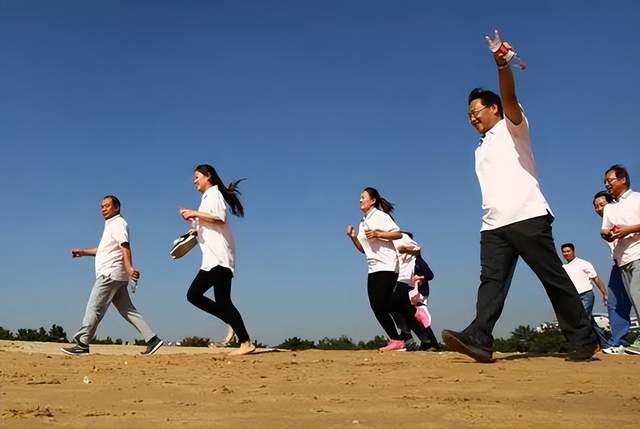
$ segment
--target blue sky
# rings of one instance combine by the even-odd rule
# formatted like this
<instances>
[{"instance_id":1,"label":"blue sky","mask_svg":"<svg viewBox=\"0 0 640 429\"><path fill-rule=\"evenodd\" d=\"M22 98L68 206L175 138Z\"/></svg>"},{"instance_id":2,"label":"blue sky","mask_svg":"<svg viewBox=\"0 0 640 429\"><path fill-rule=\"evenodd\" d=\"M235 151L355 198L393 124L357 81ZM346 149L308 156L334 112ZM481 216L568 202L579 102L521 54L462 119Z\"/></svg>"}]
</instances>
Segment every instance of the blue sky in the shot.
<instances>
[{"instance_id":1,"label":"blue sky","mask_svg":"<svg viewBox=\"0 0 640 429\"><path fill-rule=\"evenodd\" d=\"M618 161L628 166L633 181L640 179L637 133L640 6L635 2L518 2L498 10L484 2L457 2L434 5L429 2L336 1L90 2L6 1L0 9L0 119L2 219L0 326L10 329L61 324L70 335L79 326L94 276L92 259L71 260L70 248L96 246L104 224L98 209L101 195L118 194L131 230L134 262L144 276L133 300L156 332L169 340L192 335L221 337L225 325L186 302L186 291L200 264L199 251L175 262L168 257L171 241L185 229L175 206L197 207L199 195L192 187L192 167L205 162L216 166L225 182L247 176L242 186L246 218L231 220L237 243L237 274L231 291L253 338L272 344L292 336L314 339L344 334L362 340L382 333L369 308L366 293L366 262L345 236L345 227L359 221L358 197L362 187L373 186L397 205L396 220L402 228L414 232L437 276L431 287L434 328L463 328L473 317L479 274L480 193L474 171L473 152L479 137L466 121L468 90L480 86L497 89L497 73L482 37L497 27L529 64L529 70L517 74L518 95L528 115L542 188L557 217L554 227L556 242L574 241L579 256L591 261L606 281L610 265L607 247L598 236L599 220L591 209L591 196L602 187L602 172ZM496 335L505 335L518 324L536 324L554 316L540 284L521 260ZM97 335L132 339L136 332L111 309Z\"/></svg>"}]
</instances>

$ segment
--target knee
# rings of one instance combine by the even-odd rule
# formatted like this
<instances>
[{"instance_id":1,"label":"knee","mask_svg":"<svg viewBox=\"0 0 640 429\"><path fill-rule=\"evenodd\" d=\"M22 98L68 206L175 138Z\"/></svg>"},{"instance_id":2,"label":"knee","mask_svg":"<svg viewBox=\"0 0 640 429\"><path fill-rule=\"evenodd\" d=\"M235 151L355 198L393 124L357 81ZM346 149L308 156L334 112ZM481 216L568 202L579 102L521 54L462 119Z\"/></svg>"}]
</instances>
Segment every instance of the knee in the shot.
<instances>
[{"instance_id":1,"label":"knee","mask_svg":"<svg viewBox=\"0 0 640 429\"><path fill-rule=\"evenodd\" d=\"M199 300L200 296L199 294L195 292L191 289L189 289L187 293L187 298L188 302L195 305Z\"/></svg>"}]
</instances>

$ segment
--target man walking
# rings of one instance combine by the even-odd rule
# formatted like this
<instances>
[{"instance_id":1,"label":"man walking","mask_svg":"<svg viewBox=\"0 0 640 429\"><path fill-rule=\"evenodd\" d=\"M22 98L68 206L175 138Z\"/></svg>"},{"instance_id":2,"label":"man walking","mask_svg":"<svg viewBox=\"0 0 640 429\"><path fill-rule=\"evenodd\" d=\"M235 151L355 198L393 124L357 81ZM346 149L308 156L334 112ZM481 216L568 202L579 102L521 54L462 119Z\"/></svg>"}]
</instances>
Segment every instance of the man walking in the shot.
<instances>
[{"instance_id":1,"label":"man walking","mask_svg":"<svg viewBox=\"0 0 640 429\"><path fill-rule=\"evenodd\" d=\"M575 288L564 270L555 249L551 225L553 217L539 184L529 134L528 122L516 98L514 77L503 54L508 45L503 45L496 30L494 39L486 38L497 64L501 97L489 90L475 89L469 95L469 120L482 137L476 152L476 173L481 187L483 214L481 233L481 282L478 293L475 319L462 333L444 329L442 336L447 348L465 354L480 362L492 361L493 343L492 331L502 311L518 258L522 257L542 282L553 306L561 329L572 346L568 360L590 360L597 349L597 341Z\"/></svg>"},{"instance_id":2,"label":"man walking","mask_svg":"<svg viewBox=\"0 0 640 429\"><path fill-rule=\"evenodd\" d=\"M631 184L628 172L623 166L615 164L606 171L604 180L606 189L617 202L604 206L601 234L606 241L615 243L613 250L613 257L620 270L623 283L637 315L640 308L640 193L631 191ZM627 353L640 354L640 338L625 349Z\"/></svg>"},{"instance_id":3,"label":"man walking","mask_svg":"<svg viewBox=\"0 0 640 429\"><path fill-rule=\"evenodd\" d=\"M101 200L101 212L105 220L105 227L98 247L91 249L71 249L72 257L95 256L96 278L85 312L81 328L73 337L74 346L60 349L65 353L71 355L89 354L89 345L95 334L98 325L112 302L122 316L136 328L143 336L146 342L147 348L142 354L147 355L154 354L164 343L155 335L131 302L127 286L130 278L136 283L140 278L140 274L133 266L128 227L127 223L120 214L120 201L114 195L108 195Z\"/></svg>"},{"instance_id":4,"label":"man walking","mask_svg":"<svg viewBox=\"0 0 640 429\"><path fill-rule=\"evenodd\" d=\"M598 338L600 345L603 350L609 348L611 345L605 334L595 321L592 316L595 299L592 284L595 284L599 290L604 304L607 305L608 301L608 291L601 279L599 278L595 269L589 261L576 257L575 248L574 243L566 243L561 245L561 251L564 258L567 262L563 267L569 276L578 293L586 312L592 323L592 327Z\"/></svg>"},{"instance_id":5,"label":"man walking","mask_svg":"<svg viewBox=\"0 0 640 429\"><path fill-rule=\"evenodd\" d=\"M623 283L619 268L613 259L613 250L615 247L615 241L613 242L608 242L611 252L611 257L613 261L608 286L608 293L607 306L609 322L611 332L610 347L603 349L604 354L625 355L628 344L625 339L630 330L630 322L631 302ZM609 193L605 191L601 191L594 195L593 202L594 210L602 219L605 206L614 201Z\"/></svg>"}]
</instances>

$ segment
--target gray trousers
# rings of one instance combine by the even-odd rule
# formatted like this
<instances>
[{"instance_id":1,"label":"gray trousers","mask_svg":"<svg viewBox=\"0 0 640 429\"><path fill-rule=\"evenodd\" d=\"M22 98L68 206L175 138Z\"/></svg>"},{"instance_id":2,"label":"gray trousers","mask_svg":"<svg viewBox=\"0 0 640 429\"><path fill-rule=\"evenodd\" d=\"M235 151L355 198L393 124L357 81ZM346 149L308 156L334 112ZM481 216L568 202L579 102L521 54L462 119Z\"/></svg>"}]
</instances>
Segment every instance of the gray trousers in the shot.
<instances>
[{"instance_id":1,"label":"gray trousers","mask_svg":"<svg viewBox=\"0 0 640 429\"><path fill-rule=\"evenodd\" d=\"M635 260L623 266L619 267L623 283L636 314L640 316L640 260Z\"/></svg>"},{"instance_id":2,"label":"gray trousers","mask_svg":"<svg viewBox=\"0 0 640 429\"><path fill-rule=\"evenodd\" d=\"M74 336L72 340L88 345L94 337L98 325L104 316L109 306L112 302L121 315L139 331L147 342L155 335L134 306L130 298L127 286L128 281L115 281L105 276L99 276L96 280L91 292L86 308L81 328Z\"/></svg>"}]
</instances>

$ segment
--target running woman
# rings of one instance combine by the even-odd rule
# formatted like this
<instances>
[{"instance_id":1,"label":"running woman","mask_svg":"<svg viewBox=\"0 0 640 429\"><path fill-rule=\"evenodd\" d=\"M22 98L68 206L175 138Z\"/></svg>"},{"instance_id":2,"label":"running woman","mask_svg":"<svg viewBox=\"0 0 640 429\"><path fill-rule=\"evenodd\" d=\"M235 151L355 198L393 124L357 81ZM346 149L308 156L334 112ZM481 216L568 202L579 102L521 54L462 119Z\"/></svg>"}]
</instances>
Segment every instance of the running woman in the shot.
<instances>
[{"instance_id":1,"label":"running woman","mask_svg":"<svg viewBox=\"0 0 640 429\"><path fill-rule=\"evenodd\" d=\"M190 303L230 325L238 337L240 348L229 353L233 355L242 355L255 352L256 346L251 342L240 313L230 300L231 282L234 275L234 262L235 254L233 237L227 222L227 204L233 214L239 217L244 217L244 209L238 197L240 180L233 182L226 188L216 171L211 165L204 164L196 167L194 171L194 185L202 195L199 210L180 209L180 215L191 224L197 235L198 242L203 255L201 267L187 292L187 298ZM212 286L214 290L215 301L204 295Z\"/></svg>"},{"instance_id":2,"label":"running woman","mask_svg":"<svg viewBox=\"0 0 640 429\"><path fill-rule=\"evenodd\" d=\"M368 267L368 280L367 284L369 301L375 316L389 338L388 344L379 350L384 351L390 351L404 349L405 343L399 334L391 317L393 292L398 276L398 258L393 241L402 237L398 226L390 215L393 211L393 204L382 198L376 188L366 187L361 194L359 204L364 216L359 225L359 229L357 235L353 226L349 225L346 232L357 250L366 255Z\"/></svg>"}]
</instances>

